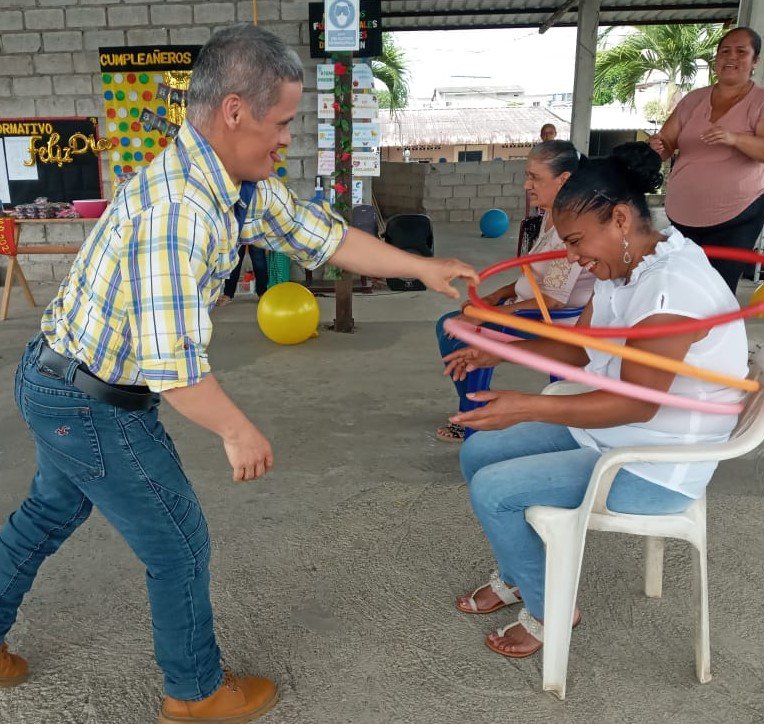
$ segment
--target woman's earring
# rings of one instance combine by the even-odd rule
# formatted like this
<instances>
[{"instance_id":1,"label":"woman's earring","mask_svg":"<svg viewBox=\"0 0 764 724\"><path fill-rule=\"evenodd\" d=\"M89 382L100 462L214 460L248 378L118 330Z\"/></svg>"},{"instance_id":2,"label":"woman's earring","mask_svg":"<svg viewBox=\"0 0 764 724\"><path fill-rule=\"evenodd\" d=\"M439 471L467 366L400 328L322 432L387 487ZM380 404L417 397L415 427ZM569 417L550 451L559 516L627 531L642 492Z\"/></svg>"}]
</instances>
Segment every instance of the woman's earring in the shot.
<instances>
[{"instance_id":1,"label":"woman's earring","mask_svg":"<svg viewBox=\"0 0 764 724\"><path fill-rule=\"evenodd\" d=\"M631 263L632 257L628 250L629 242L624 235L622 243L623 247L623 262L627 265Z\"/></svg>"}]
</instances>

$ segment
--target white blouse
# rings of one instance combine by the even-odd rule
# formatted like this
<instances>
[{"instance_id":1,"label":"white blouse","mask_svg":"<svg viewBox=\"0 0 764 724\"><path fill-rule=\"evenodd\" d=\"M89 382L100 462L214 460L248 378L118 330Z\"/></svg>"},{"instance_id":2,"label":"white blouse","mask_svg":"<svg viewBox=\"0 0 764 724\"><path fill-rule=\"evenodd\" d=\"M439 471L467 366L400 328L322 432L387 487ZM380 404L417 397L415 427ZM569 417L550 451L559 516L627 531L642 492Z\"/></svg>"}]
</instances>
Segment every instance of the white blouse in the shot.
<instances>
[{"instance_id":1,"label":"white blouse","mask_svg":"<svg viewBox=\"0 0 764 724\"><path fill-rule=\"evenodd\" d=\"M657 244L654 254L644 258L634 270L628 284L623 280L596 280L594 288L592 326L633 326L654 314L672 314L698 319L738 309L737 300L719 275L710 265L702 249L670 226L662 232L668 239ZM627 446L713 443L726 441L737 421L737 416L706 413L661 406L652 420L609 428L587 429L570 428L571 433L580 445L594 448L602 452L612 448ZM690 364L740 378L747 376L747 340L743 320L711 328L704 338L691 345L684 361ZM701 497L718 463L635 463L624 466L629 471L645 479L693 498ZM719 384L677 375L670 388L670 393L681 397L727 403L738 403L746 393ZM586 370L620 380L621 359L587 347L589 361Z\"/></svg>"}]
</instances>

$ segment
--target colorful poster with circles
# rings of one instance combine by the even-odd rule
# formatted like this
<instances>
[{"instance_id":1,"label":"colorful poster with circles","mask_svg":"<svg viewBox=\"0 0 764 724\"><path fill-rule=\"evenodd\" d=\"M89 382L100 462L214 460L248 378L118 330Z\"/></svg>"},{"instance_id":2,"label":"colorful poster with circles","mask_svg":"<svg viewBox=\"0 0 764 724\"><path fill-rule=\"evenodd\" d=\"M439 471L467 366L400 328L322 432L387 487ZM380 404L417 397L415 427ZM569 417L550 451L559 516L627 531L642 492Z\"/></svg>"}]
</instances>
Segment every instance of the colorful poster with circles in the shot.
<instances>
[{"instance_id":1,"label":"colorful poster with circles","mask_svg":"<svg viewBox=\"0 0 764 724\"><path fill-rule=\"evenodd\" d=\"M109 166L113 181L116 185L129 178L141 168L151 162L174 139L185 116L186 96L193 65L201 46L148 46L99 48L99 59L102 76L103 96L106 113L106 127L104 135L110 139Z\"/></svg>"}]
</instances>

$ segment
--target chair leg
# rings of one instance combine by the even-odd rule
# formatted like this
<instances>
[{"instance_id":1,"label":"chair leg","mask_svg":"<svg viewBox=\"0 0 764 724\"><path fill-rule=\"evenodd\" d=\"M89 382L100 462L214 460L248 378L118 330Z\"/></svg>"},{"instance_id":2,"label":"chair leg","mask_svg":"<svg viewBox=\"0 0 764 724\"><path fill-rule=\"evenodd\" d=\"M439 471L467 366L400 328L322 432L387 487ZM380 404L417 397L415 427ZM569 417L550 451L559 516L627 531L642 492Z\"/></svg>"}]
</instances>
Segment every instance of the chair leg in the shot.
<instances>
[{"instance_id":1,"label":"chair leg","mask_svg":"<svg viewBox=\"0 0 764 724\"><path fill-rule=\"evenodd\" d=\"M543 660L543 690L551 693L561 700L565 699L567 671L572 627L582 556L583 540L580 534L558 535L563 531L555 531L551 536L547 530L546 551L544 633ZM569 526L576 530L577 525Z\"/></svg>"},{"instance_id":2,"label":"chair leg","mask_svg":"<svg viewBox=\"0 0 764 724\"><path fill-rule=\"evenodd\" d=\"M696 661L696 674L698 679L702 684L711 681L710 660L710 633L707 565L707 552L704 544L702 548L693 546L693 563L694 573L693 577L694 611L696 622L695 639Z\"/></svg>"},{"instance_id":3,"label":"chair leg","mask_svg":"<svg viewBox=\"0 0 764 724\"><path fill-rule=\"evenodd\" d=\"M664 554L664 539L660 537L647 536L646 542L645 594L649 597L660 598L662 594L663 562Z\"/></svg>"}]
</instances>

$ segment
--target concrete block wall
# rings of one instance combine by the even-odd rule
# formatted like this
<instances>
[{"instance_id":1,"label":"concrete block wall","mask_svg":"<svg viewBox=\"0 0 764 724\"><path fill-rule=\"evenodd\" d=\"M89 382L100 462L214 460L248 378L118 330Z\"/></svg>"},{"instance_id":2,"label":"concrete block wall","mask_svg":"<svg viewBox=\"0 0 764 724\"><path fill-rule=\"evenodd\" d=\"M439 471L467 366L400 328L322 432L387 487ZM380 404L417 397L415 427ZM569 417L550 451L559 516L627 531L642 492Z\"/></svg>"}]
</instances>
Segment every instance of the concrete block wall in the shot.
<instances>
[{"instance_id":1,"label":"concrete block wall","mask_svg":"<svg viewBox=\"0 0 764 724\"><path fill-rule=\"evenodd\" d=\"M525 160L495 160L486 162L472 162L427 164L382 162L381 177L374 179L374 192L381 207L386 216L397 213L426 213L435 221L478 221L485 211L491 208L503 208L510 216L519 218L524 214L525 198Z\"/></svg>"},{"instance_id":2,"label":"concrete block wall","mask_svg":"<svg viewBox=\"0 0 764 724\"><path fill-rule=\"evenodd\" d=\"M226 1L190 0L0 0L0 117L96 116L103 135L106 127L97 50L100 46L190 44L203 44L214 31L231 23L254 20L252 0ZM305 91L298 115L292 125L293 139L288 156L289 185L301 198L311 198L316 170L316 112L315 61L309 58L308 3L303 0L257 0L258 24L276 33L298 52L305 66ZM59 279L57 263L33 256L23 263L29 279ZM76 226L68 226L68 243L78 243ZM111 190L104 158L104 195L109 198Z\"/></svg>"}]
</instances>

